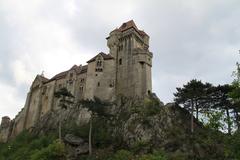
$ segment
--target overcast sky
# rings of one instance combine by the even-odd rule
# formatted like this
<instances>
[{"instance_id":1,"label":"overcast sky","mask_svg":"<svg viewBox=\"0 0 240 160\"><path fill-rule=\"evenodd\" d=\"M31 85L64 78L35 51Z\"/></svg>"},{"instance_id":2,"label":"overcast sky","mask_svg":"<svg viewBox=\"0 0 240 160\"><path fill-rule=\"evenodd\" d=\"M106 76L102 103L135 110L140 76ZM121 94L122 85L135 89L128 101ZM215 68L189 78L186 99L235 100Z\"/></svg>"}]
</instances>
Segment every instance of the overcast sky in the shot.
<instances>
[{"instance_id":1,"label":"overcast sky","mask_svg":"<svg viewBox=\"0 0 240 160\"><path fill-rule=\"evenodd\" d=\"M108 49L106 43L106 38L110 31L118 27L124 22L133 19L139 28L144 30L150 37L150 49L153 53L153 90L164 103L172 101L175 88L181 86L185 83L194 78L216 84L230 83L232 80L231 74L235 67L235 63L239 60L238 50L240 49L240 0L166 0L123 0L119 1L109 0L23 0L0 0L0 89L1 93L0 100L0 117L6 115L13 118L24 105L26 96L32 82L36 75L44 71L44 75L49 78L61 71L68 70L73 64L87 64L85 62L101 51L108 53Z\"/></svg>"}]
</instances>

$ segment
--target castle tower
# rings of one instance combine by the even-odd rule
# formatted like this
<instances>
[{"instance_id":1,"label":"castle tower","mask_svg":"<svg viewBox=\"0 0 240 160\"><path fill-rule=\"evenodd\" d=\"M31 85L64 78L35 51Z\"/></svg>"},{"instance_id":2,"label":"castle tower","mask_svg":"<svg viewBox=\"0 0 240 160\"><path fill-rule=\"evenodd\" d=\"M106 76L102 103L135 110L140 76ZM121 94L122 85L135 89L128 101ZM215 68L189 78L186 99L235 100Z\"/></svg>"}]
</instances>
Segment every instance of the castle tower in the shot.
<instances>
[{"instance_id":1,"label":"castle tower","mask_svg":"<svg viewBox=\"0 0 240 160\"><path fill-rule=\"evenodd\" d=\"M116 96L137 97L143 97L151 93L152 89L151 71L152 63L152 53L148 51L149 45L149 36L143 31L138 29L133 20L124 23L118 28L112 31L107 39L107 43L110 50L110 54L114 57L115 61L116 85Z\"/></svg>"},{"instance_id":2,"label":"castle tower","mask_svg":"<svg viewBox=\"0 0 240 160\"><path fill-rule=\"evenodd\" d=\"M2 118L2 119L0 127L0 142L5 142L3 143L7 142L9 137L11 133L11 119L9 117L5 116L3 117Z\"/></svg>"},{"instance_id":3,"label":"castle tower","mask_svg":"<svg viewBox=\"0 0 240 160\"><path fill-rule=\"evenodd\" d=\"M0 128L5 128L9 127L10 123L11 123L11 119L7 116L3 116L5 117L2 117L2 119L1 123Z\"/></svg>"}]
</instances>

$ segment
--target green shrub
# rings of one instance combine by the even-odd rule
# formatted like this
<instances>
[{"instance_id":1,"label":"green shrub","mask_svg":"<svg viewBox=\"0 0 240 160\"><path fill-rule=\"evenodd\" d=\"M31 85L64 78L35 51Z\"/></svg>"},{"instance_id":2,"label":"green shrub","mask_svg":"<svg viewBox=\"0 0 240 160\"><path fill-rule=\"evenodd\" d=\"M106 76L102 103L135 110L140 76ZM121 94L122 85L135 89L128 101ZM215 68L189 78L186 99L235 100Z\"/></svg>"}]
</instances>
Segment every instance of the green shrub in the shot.
<instances>
[{"instance_id":1,"label":"green shrub","mask_svg":"<svg viewBox=\"0 0 240 160\"><path fill-rule=\"evenodd\" d=\"M63 143L57 140L58 141L55 141L47 147L40 150L36 150L31 156L30 160L57 160L64 159L65 157L65 148Z\"/></svg>"},{"instance_id":2,"label":"green shrub","mask_svg":"<svg viewBox=\"0 0 240 160\"><path fill-rule=\"evenodd\" d=\"M126 150L120 150L116 152L112 157L112 158L107 159L109 160L129 160L133 159L133 154L130 152Z\"/></svg>"},{"instance_id":3,"label":"green shrub","mask_svg":"<svg viewBox=\"0 0 240 160\"><path fill-rule=\"evenodd\" d=\"M132 152L137 153L141 152L141 151L145 150L145 151L150 149L150 144L148 142L144 141L137 141L132 145L131 150Z\"/></svg>"},{"instance_id":4,"label":"green shrub","mask_svg":"<svg viewBox=\"0 0 240 160\"><path fill-rule=\"evenodd\" d=\"M104 118L100 117L95 117L93 120L93 131L92 135L93 139L93 143L96 147L100 148L109 146L112 142L112 136L106 124L107 122Z\"/></svg>"},{"instance_id":5,"label":"green shrub","mask_svg":"<svg viewBox=\"0 0 240 160\"><path fill-rule=\"evenodd\" d=\"M84 139L88 139L89 128L89 124L85 124L80 126L76 124L76 122L75 121L71 121L71 122L65 124L62 128L63 135L70 133L76 135L74 136L78 136Z\"/></svg>"},{"instance_id":6,"label":"green shrub","mask_svg":"<svg viewBox=\"0 0 240 160\"><path fill-rule=\"evenodd\" d=\"M31 134L26 131L21 132L16 138L5 144L0 144L0 160L30 160L31 155L37 150L41 150L42 148L46 147L51 143L52 143L55 138L56 140L56 137L54 135L50 134L47 136L35 136Z\"/></svg>"},{"instance_id":7,"label":"green shrub","mask_svg":"<svg viewBox=\"0 0 240 160\"><path fill-rule=\"evenodd\" d=\"M160 150L159 151L155 151L151 154L147 154L140 156L141 157L136 160L140 160L167 160L167 159L164 152Z\"/></svg>"}]
</instances>

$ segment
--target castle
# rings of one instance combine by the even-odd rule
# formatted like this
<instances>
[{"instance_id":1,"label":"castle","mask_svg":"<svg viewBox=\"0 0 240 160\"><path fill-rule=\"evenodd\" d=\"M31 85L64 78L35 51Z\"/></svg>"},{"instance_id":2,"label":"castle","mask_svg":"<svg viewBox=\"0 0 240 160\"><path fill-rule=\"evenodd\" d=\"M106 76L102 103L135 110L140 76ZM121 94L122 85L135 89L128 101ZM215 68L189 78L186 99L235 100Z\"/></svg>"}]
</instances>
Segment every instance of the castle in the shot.
<instances>
[{"instance_id":1,"label":"castle","mask_svg":"<svg viewBox=\"0 0 240 160\"><path fill-rule=\"evenodd\" d=\"M109 54L101 52L94 57L87 61L87 65L73 66L68 70L60 73L49 79L41 75L37 75L30 88L24 107L12 121L6 116L2 118L2 122L0 128L0 141L6 142L10 137L14 137L19 134L22 130L31 128L39 119L48 112L58 109L58 100L54 97L54 93L61 88L66 87L74 96L76 101L83 99L93 99L95 96L102 100L111 102L117 100L120 96L131 97L138 97L143 98L152 92L151 70L152 64L152 53L148 51L149 45L149 36L142 30L138 29L133 20L123 23L120 27L110 32L109 36L107 38L107 45L109 48Z\"/></svg>"}]
</instances>

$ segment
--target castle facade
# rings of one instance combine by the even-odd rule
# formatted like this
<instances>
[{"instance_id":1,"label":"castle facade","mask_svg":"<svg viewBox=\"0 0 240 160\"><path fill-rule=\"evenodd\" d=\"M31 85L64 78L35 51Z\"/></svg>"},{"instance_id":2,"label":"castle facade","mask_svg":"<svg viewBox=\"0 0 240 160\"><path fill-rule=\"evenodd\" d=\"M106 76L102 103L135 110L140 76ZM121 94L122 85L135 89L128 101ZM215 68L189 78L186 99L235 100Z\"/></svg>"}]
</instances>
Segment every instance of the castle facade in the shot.
<instances>
[{"instance_id":1,"label":"castle facade","mask_svg":"<svg viewBox=\"0 0 240 160\"><path fill-rule=\"evenodd\" d=\"M7 117L3 117L1 126L0 127L0 141L5 141L10 137L14 137L19 134L22 130L31 128L39 119L48 112L58 109L58 99L54 98L54 93L61 88L66 87L74 96L76 101L83 99L92 99L96 97L102 100L111 102L117 100L120 96L131 97L138 97L143 98L152 92L152 87L151 71L152 63L152 53L148 50L149 46L149 36L143 31L138 29L133 20L124 23L119 27L110 32L109 36L107 38L107 45L110 49L108 54L101 52L94 57L87 61L87 65L81 66L75 65L68 70L60 73L49 79L41 75L37 75L30 88L24 107L12 121Z\"/></svg>"}]
</instances>

